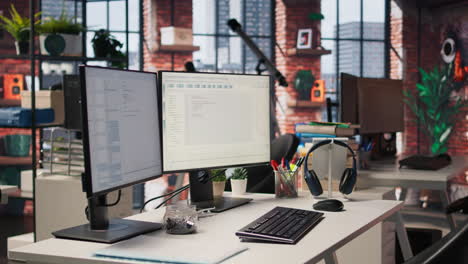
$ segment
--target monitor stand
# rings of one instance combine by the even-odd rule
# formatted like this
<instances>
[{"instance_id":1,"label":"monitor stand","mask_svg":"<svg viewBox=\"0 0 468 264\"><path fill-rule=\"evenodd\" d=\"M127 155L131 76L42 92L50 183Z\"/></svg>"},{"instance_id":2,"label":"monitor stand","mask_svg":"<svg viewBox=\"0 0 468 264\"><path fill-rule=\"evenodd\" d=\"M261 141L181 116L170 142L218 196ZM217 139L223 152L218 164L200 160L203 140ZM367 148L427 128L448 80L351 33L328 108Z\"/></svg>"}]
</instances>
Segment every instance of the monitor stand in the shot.
<instances>
[{"instance_id":1,"label":"monitor stand","mask_svg":"<svg viewBox=\"0 0 468 264\"><path fill-rule=\"evenodd\" d=\"M212 181L213 180L209 179L208 172L203 170L201 171L194 171L189 173L190 191L190 198L191 204L195 205L198 209L213 208L210 212L222 212L245 204L253 200L249 198L222 197L214 199L213 195L213 186Z\"/></svg>"},{"instance_id":2,"label":"monitor stand","mask_svg":"<svg viewBox=\"0 0 468 264\"><path fill-rule=\"evenodd\" d=\"M96 197L88 198L89 218L90 223L61 230L52 233L55 237L60 238L67 239L88 241L104 243L114 243L126 239L157 230L162 228L162 224L158 223L121 219L108 219L106 201L106 195L101 195Z\"/></svg>"}]
</instances>

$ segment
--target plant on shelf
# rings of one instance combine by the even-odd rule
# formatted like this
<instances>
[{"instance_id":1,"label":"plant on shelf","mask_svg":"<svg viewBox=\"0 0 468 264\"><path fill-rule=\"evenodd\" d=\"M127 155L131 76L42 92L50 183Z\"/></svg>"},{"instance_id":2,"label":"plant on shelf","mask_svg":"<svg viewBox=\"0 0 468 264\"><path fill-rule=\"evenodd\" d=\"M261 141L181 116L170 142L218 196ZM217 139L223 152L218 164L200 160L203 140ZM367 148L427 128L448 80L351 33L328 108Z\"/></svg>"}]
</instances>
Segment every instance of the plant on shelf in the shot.
<instances>
[{"instance_id":1,"label":"plant on shelf","mask_svg":"<svg viewBox=\"0 0 468 264\"><path fill-rule=\"evenodd\" d=\"M404 100L418 119L420 123L424 128L423 130L430 141L430 150L433 155L444 154L448 149L447 144L456 121L456 117L462 107L466 106L466 102L459 96L454 95L460 88L463 83L454 81L453 63L444 65L441 70L437 65L432 72L426 72L422 69L419 69L422 77L422 83L418 83L415 94L408 91L404 91L405 98Z\"/></svg>"},{"instance_id":2,"label":"plant on shelf","mask_svg":"<svg viewBox=\"0 0 468 264\"><path fill-rule=\"evenodd\" d=\"M315 78L310 70L299 70L296 75L294 83L295 84L295 88L298 93L298 100L305 100L310 101L311 99L311 90L315 81Z\"/></svg>"},{"instance_id":3,"label":"plant on shelf","mask_svg":"<svg viewBox=\"0 0 468 264\"><path fill-rule=\"evenodd\" d=\"M31 20L27 17L22 17L18 12L13 4L11 4L9 12L10 14L10 18L5 17L7 16L0 15L1 22L0 27L12 35L15 40L15 44L16 50L18 55L27 54L29 49L30 31L30 26ZM34 20L35 18L34 24L37 25L40 23L40 19L38 19L40 12L39 12L34 15Z\"/></svg>"},{"instance_id":4,"label":"plant on shelf","mask_svg":"<svg viewBox=\"0 0 468 264\"><path fill-rule=\"evenodd\" d=\"M247 185L248 171L244 168L240 167L234 169L231 175L231 182L232 192L234 196L241 195L245 194Z\"/></svg>"},{"instance_id":5,"label":"plant on shelf","mask_svg":"<svg viewBox=\"0 0 468 264\"><path fill-rule=\"evenodd\" d=\"M213 169L209 171L212 178L213 184L213 194L214 198L217 198L222 197L223 192L224 192L226 180L225 169Z\"/></svg>"},{"instance_id":6,"label":"plant on shelf","mask_svg":"<svg viewBox=\"0 0 468 264\"><path fill-rule=\"evenodd\" d=\"M40 42L41 54L56 56L60 55L71 56L82 56L82 40L80 35L85 29L81 24L74 22L74 18L68 17L64 11L58 18L50 17L45 18L42 24L39 25L37 30L40 35Z\"/></svg>"},{"instance_id":7,"label":"plant on shelf","mask_svg":"<svg viewBox=\"0 0 468 264\"><path fill-rule=\"evenodd\" d=\"M99 57L117 59L125 59L125 54L121 50L123 46L123 43L116 39L115 36L111 35L109 31L103 29L99 29L95 34L91 41L93 46L95 57ZM123 60L121 61L112 61L111 64L114 67L121 68L125 68L126 64Z\"/></svg>"}]
</instances>

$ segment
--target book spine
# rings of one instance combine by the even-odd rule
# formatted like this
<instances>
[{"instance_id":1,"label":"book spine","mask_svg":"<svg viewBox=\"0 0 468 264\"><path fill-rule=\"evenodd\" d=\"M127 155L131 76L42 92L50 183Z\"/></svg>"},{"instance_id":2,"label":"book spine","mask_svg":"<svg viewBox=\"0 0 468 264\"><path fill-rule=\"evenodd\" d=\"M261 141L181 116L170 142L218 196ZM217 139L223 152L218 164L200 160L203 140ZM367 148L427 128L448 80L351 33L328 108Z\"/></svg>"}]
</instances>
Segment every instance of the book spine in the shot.
<instances>
[{"instance_id":1,"label":"book spine","mask_svg":"<svg viewBox=\"0 0 468 264\"><path fill-rule=\"evenodd\" d=\"M311 133L320 134L335 135L335 126L321 126L301 125L297 125L296 128L296 132L299 133Z\"/></svg>"}]
</instances>

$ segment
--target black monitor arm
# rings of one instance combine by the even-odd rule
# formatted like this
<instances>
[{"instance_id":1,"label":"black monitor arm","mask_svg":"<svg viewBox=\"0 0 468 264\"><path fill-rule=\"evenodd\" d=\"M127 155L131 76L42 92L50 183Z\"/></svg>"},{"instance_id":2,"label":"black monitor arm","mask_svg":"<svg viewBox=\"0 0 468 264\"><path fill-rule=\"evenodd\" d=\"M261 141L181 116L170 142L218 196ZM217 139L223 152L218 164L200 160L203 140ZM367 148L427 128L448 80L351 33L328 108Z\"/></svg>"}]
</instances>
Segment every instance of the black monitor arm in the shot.
<instances>
[{"instance_id":1,"label":"black monitor arm","mask_svg":"<svg viewBox=\"0 0 468 264\"><path fill-rule=\"evenodd\" d=\"M252 40L242 29L242 27L236 19L230 19L227 23L231 30L238 34L244 42L251 50L255 54L259 60L259 64L257 66L257 72L260 68L259 65L264 64L266 68L273 77L278 81L279 85L286 87L289 86L285 78L281 73L265 55Z\"/></svg>"}]
</instances>

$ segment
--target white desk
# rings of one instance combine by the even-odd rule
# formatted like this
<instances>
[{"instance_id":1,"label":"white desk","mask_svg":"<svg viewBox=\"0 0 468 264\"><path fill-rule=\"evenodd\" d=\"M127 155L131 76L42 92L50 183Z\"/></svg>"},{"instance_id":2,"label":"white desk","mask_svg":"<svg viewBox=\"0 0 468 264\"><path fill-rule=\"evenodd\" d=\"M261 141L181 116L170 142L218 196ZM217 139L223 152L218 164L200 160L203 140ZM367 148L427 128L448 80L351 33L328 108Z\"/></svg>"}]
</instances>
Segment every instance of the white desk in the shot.
<instances>
[{"instance_id":1,"label":"white desk","mask_svg":"<svg viewBox=\"0 0 468 264\"><path fill-rule=\"evenodd\" d=\"M447 181L461 171L468 169L468 156L456 156L452 158L452 163L448 166L436 171L424 170L415 170L403 168L399 170L399 166L397 163L393 164L377 163L372 164L371 170L360 170L358 173L358 185L366 187L382 186L383 187L398 187L436 190L441 191L441 199L445 207L449 203L447 191ZM456 226L455 222L451 214L447 215L450 225L452 229Z\"/></svg>"},{"instance_id":2,"label":"white desk","mask_svg":"<svg viewBox=\"0 0 468 264\"><path fill-rule=\"evenodd\" d=\"M222 263L315 263L323 259L328 263L337 263L335 251L370 228L394 215L399 219L399 210L403 207L403 203L399 201L382 200L356 201L345 202L345 211L336 213L325 213L325 218L295 245L272 244L266 243L243 243L233 234L239 229L276 206L282 206L306 209L310 210L313 202L310 197L302 197L295 199L274 199L273 195L259 194L254 194L246 196L255 199L251 203L216 215L211 217L201 218L198 232L195 234L182 236L196 243L207 243L205 255L212 251L223 250L223 244L242 244L250 249ZM57 239L50 239L15 249L9 251L10 258L25 261L29 263L66 263L70 264L81 263L138 263L124 260L92 257L94 252L109 245L105 244ZM133 216L128 218L137 220L161 222L164 212L164 208L157 210ZM400 232L403 228L400 221L397 230L398 237L402 243L405 257L408 258L412 255L405 232ZM170 235L161 230L149 235L166 237ZM157 250L156 244L153 250ZM178 247L175 242L174 247Z\"/></svg>"},{"instance_id":3,"label":"white desk","mask_svg":"<svg viewBox=\"0 0 468 264\"><path fill-rule=\"evenodd\" d=\"M17 186L5 185L0 185L0 204L5 204L7 202L8 194L9 193L15 192L18 189Z\"/></svg>"}]
</instances>

